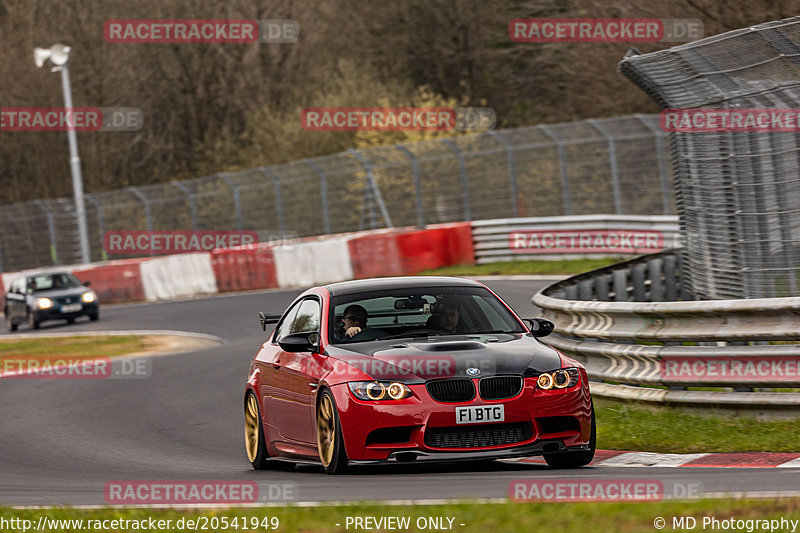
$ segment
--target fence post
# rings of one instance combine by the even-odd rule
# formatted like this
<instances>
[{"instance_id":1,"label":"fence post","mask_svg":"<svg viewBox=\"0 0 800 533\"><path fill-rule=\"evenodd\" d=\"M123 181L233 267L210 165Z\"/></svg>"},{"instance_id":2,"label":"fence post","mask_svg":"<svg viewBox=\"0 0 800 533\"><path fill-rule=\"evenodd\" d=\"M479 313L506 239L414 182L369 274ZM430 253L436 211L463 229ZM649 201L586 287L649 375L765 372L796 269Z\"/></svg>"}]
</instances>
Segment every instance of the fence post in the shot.
<instances>
[{"instance_id":1,"label":"fence post","mask_svg":"<svg viewBox=\"0 0 800 533\"><path fill-rule=\"evenodd\" d=\"M232 181L226 173L218 173L217 176L224 181L229 185L232 191L234 202L235 211L237 220L237 226L239 231L243 231L243 224L241 208L240 193L239 187L236 183Z\"/></svg>"},{"instance_id":2,"label":"fence post","mask_svg":"<svg viewBox=\"0 0 800 533\"><path fill-rule=\"evenodd\" d=\"M366 174L366 186L371 192L377 202L385 223L388 228L393 227L393 225L387 209L385 205L380 191L375 181L372 166L361 154L358 150L350 149L347 151L352 154L365 168Z\"/></svg>"},{"instance_id":3,"label":"fence post","mask_svg":"<svg viewBox=\"0 0 800 533\"><path fill-rule=\"evenodd\" d=\"M101 257L103 261L108 260L107 251L106 253L104 236L105 232L105 228L104 207L90 194L85 194L84 198L94 206L97 212L99 233L101 244Z\"/></svg>"},{"instance_id":4,"label":"fence post","mask_svg":"<svg viewBox=\"0 0 800 533\"><path fill-rule=\"evenodd\" d=\"M59 265L56 243L54 220L52 210L48 207L42 199L38 199L33 201L45 214L47 218L50 243L50 251L51 259L55 265Z\"/></svg>"},{"instance_id":5,"label":"fence post","mask_svg":"<svg viewBox=\"0 0 800 533\"><path fill-rule=\"evenodd\" d=\"M659 174L659 179L662 192L663 214L668 215L673 214L671 198L671 189L667 179L666 166L664 155L664 139L665 135L663 131L652 124L641 114L636 114L635 117L649 129L653 133L656 152L657 167Z\"/></svg>"},{"instance_id":6,"label":"fence post","mask_svg":"<svg viewBox=\"0 0 800 533\"><path fill-rule=\"evenodd\" d=\"M426 225L422 200L421 186L419 176L418 160L415 154L414 154L403 145L396 145L397 149L407 155L411 162L415 193L416 203L417 228L423 229Z\"/></svg>"},{"instance_id":7,"label":"fence post","mask_svg":"<svg viewBox=\"0 0 800 533\"><path fill-rule=\"evenodd\" d=\"M174 184L186 195L189 202L192 227L194 231L198 231L198 224L196 210L196 203L194 195L188 189L184 184L179 181L175 181Z\"/></svg>"},{"instance_id":8,"label":"fence post","mask_svg":"<svg viewBox=\"0 0 800 533\"><path fill-rule=\"evenodd\" d=\"M515 163L512 146L506 141L498 135L496 131L491 130L486 132L496 141L505 147L508 165L511 196L511 204L513 216L518 217L519 215L517 201L517 187Z\"/></svg>"},{"instance_id":9,"label":"fence post","mask_svg":"<svg viewBox=\"0 0 800 533\"><path fill-rule=\"evenodd\" d=\"M612 187L615 211L616 214L623 214L622 202L619 178L618 166L617 162L614 138L607 132L605 127L595 119L588 119L587 122L593 126L607 140L609 153L609 159L612 182Z\"/></svg>"},{"instance_id":10,"label":"fence post","mask_svg":"<svg viewBox=\"0 0 800 533\"><path fill-rule=\"evenodd\" d=\"M456 155L458 159L459 169L459 175L462 191L465 221L472 221L470 194L467 180L464 156L462 151L451 139L443 139L442 142L450 148Z\"/></svg>"},{"instance_id":11,"label":"fence post","mask_svg":"<svg viewBox=\"0 0 800 533\"><path fill-rule=\"evenodd\" d=\"M263 174L273 180L275 189L275 199L279 230L282 235L285 235L285 225L282 198L280 179L266 166L263 166L258 168Z\"/></svg>"},{"instance_id":12,"label":"fence post","mask_svg":"<svg viewBox=\"0 0 800 533\"><path fill-rule=\"evenodd\" d=\"M323 214L324 234L331 234L331 229L327 190L327 176L323 169L312 160L310 159L304 159L303 161L315 171L319 175L320 181L320 185L321 201Z\"/></svg>"},{"instance_id":13,"label":"fence post","mask_svg":"<svg viewBox=\"0 0 800 533\"><path fill-rule=\"evenodd\" d=\"M545 125L540 125L537 127L556 143L558 156L562 189L562 194L564 211L564 215L572 215L572 204L569 183L564 143L556 133L552 131L550 127Z\"/></svg>"}]
</instances>

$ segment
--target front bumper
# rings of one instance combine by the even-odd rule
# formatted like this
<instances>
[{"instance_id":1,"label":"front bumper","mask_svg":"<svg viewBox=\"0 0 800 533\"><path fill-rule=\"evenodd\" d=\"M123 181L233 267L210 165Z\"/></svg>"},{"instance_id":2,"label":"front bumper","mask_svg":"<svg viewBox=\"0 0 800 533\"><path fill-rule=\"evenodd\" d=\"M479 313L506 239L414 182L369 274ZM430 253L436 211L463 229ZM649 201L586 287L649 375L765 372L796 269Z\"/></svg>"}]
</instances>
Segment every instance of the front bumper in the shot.
<instances>
[{"instance_id":1,"label":"front bumper","mask_svg":"<svg viewBox=\"0 0 800 533\"><path fill-rule=\"evenodd\" d=\"M588 449L591 430L591 402L586 375L582 369L580 384L570 389L545 391L535 388L535 379L526 379L522 392L514 398L487 402L479 397L467 402L447 403L435 401L428 393L424 384L409 385L415 395L400 401L367 402L355 399L346 384L334 386L332 390L338 409L347 456L353 464L395 463L408 461L443 462L528 456ZM475 447L433 447L426 444L426 430L442 428L457 430L474 428L479 431L493 427L493 424L530 425L529 437L505 444ZM476 424L456 424L455 407L504 404L505 420L500 423ZM554 417L575 420L574 428L554 431L541 421ZM394 442L381 442L374 439L375 433L395 428L405 436Z\"/></svg>"},{"instance_id":2,"label":"front bumper","mask_svg":"<svg viewBox=\"0 0 800 533\"><path fill-rule=\"evenodd\" d=\"M428 463L443 463L484 460L505 459L519 457L526 457L571 451L586 451L590 449L588 444L567 447L561 440L543 440L530 445L504 449L464 452L428 452L415 450L411 451L399 451L391 452L386 460L351 460L348 464L357 465L392 464L415 462Z\"/></svg>"},{"instance_id":3,"label":"front bumper","mask_svg":"<svg viewBox=\"0 0 800 533\"><path fill-rule=\"evenodd\" d=\"M52 308L46 309L39 309L32 311L36 319L41 322L48 320L66 319L95 314L99 312L99 305L96 301L91 303L81 303L82 307L80 310L64 313L66 312L61 312L61 304L56 303Z\"/></svg>"}]
</instances>

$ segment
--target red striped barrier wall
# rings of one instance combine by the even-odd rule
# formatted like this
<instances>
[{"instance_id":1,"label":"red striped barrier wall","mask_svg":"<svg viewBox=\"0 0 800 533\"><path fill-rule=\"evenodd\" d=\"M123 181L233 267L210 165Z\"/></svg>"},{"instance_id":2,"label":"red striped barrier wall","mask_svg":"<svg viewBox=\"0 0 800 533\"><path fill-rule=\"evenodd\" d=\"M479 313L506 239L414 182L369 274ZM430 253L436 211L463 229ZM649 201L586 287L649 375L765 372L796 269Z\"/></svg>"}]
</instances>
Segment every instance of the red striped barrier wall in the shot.
<instances>
[{"instance_id":1,"label":"red striped barrier wall","mask_svg":"<svg viewBox=\"0 0 800 533\"><path fill-rule=\"evenodd\" d=\"M217 249L212 252L212 265L216 277L218 289L221 292L274 288L278 287L273 252L271 248L266 246L250 246L230 249Z\"/></svg>"},{"instance_id":2,"label":"red striped barrier wall","mask_svg":"<svg viewBox=\"0 0 800 533\"><path fill-rule=\"evenodd\" d=\"M141 277L140 264L148 259L126 259L105 264L71 271L81 281L91 281L91 288L97 293L99 301L110 303L137 301L144 299L144 292Z\"/></svg>"}]
</instances>

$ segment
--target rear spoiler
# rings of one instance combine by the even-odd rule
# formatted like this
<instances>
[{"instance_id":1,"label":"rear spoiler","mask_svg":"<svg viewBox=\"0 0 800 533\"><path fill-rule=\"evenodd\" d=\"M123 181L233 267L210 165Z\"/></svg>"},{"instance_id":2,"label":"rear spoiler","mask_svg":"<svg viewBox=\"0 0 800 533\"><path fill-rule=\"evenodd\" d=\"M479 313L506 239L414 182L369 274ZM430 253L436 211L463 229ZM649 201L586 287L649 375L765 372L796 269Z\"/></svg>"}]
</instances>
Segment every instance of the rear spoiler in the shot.
<instances>
[{"instance_id":1,"label":"rear spoiler","mask_svg":"<svg viewBox=\"0 0 800 533\"><path fill-rule=\"evenodd\" d=\"M266 314L262 312L259 312L259 321L262 328L265 332L267 324L275 324L280 320L281 316L280 314Z\"/></svg>"}]
</instances>

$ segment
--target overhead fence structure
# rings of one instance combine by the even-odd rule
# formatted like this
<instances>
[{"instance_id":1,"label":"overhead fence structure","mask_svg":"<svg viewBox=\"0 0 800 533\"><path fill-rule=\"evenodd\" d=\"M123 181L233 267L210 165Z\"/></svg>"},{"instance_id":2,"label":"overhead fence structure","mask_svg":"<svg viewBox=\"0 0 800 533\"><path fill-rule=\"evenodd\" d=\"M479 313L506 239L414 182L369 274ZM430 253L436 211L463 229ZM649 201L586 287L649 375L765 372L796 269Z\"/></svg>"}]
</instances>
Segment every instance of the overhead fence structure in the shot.
<instances>
[{"instance_id":1,"label":"overhead fence structure","mask_svg":"<svg viewBox=\"0 0 800 533\"><path fill-rule=\"evenodd\" d=\"M433 224L515 217L543 217L603 214L632 215L674 215L667 137L658 126L658 115L636 115L536 126L449 137L417 143L352 150L332 155L187 180L85 194L92 261L132 258L136 255L105 256L102 236L109 231L142 230L233 230L258 232L261 243L284 237L297 238L392 227L423 227ZM75 264L80 260L76 214L71 197L0 206L0 271Z\"/></svg>"},{"instance_id":2,"label":"overhead fence structure","mask_svg":"<svg viewBox=\"0 0 800 533\"><path fill-rule=\"evenodd\" d=\"M666 129L680 130L669 133L679 218L686 246L684 267L694 294L704 299L788 297L800 295L800 133L797 128L800 97L800 16L729 32L645 55L631 55L620 62L620 71L675 117L701 117L703 124L695 120L679 129L677 120L665 123ZM735 115L743 118L738 129L730 118ZM728 117L728 127L722 127L722 116Z\"/></svg>"}]
</instances>

